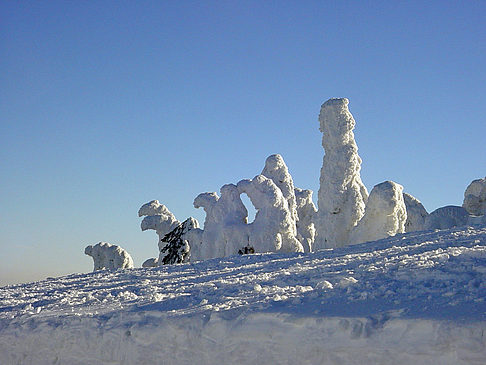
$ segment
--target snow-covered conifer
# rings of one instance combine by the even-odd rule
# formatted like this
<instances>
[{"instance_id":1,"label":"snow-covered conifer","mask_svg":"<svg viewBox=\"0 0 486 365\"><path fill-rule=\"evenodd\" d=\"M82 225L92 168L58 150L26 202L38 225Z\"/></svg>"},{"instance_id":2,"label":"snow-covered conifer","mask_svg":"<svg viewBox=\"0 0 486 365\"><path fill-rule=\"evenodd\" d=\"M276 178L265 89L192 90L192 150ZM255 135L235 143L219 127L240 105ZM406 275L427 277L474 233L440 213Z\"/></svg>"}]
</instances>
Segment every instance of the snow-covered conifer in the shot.
<instances>
[{"instance_id":1,"label":"snow-covered conifer","mask_svg":"<svg viewBox=\"0 0 486 365\"><path fill-rule=\"evenodd\" d=\"M320 179L320 186L318 194L318 211L316 219L316 228L317 234L315 242L315 248L338 247L348 245L350 233L359 220L363 217L368 196L367 190L360 178L361 160L358 154L358 148L355 141L353 131L356 122L348 109L349 100L345 98L328 99L322 106L319 117L320 130L323 134L322 139L322 145L325 151Z\"/></svg>"},{"instance_id":2,"label":"snow-covered conifer","mask_svg":"<svg viewBox=\"0 0 486 365\"><path fill-rule=\"evenodd\" d=\"M472 215L477 216L486 215L486 176L485 178L479 179L472 181L465 191L464 196L464 201L462 206Z\"/></svg>"},{"instance_id":3,"label":"snow-covered conifer","mask_svg":"<svg viewBox=\"0 0 486 365\"><path fill-rule=\"evenodd\" d=\"M375 186L370 193L364 216L358 223L351 234L350 242L354 244L376 240L405 232L405 223L407 219L407 213L405 203L403 197L403 187L400 185L391 181L386 181Z\"/></svg>"},{"instance_id":4,"label":"snow-covered conifer","mask_svg":"<svg viewBox=\"0 0 486 365\"><path fill-rule=\"evenodd\" d=\"M246 193L257 211L253 222L249 225L249 244L254 248L255 252L274 252L278 251L287 252L303 252L303 248L301 244L297 239L295 233L295 222L288 207L288 203L281 191L272 180L262 175L258 175L251 180L243 180L238 183L237 186L240 193Z\"/></svg>"},{"instance_id":5,"label":"snow-covered conifer","mask_svg":"<svg viewBox=\"0 0 486 365\"><path fill-rule=\"evenodd\" d=\"M411 195L403 192L403 198L405 203L407 214L407 220L405 224L405 232L421 231L425 229L425 218L427 217L428 213L420 201Z\"/></svg>"}]
</instances>

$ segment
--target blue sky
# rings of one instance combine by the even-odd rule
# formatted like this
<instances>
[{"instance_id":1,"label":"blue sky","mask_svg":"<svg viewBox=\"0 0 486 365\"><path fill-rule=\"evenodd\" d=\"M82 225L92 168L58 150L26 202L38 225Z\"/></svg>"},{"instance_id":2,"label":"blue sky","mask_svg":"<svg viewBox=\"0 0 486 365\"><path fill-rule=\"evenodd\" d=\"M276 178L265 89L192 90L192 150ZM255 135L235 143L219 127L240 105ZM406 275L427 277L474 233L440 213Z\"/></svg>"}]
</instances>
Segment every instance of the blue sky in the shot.
<instances>
[{"instance_id":1,"label":"blue sky","mask_svg":"<svg viewBox=\"0 0 486 365\"><path fill-rule=\"evenodd\" d=\"M158 198L181 220L193 215L202 223L205 215L192 207L193 198L202 191L217 191L224 184L255 176L262 170L266 156L275 153L282 154L298 187L313 189L316 199L323 152L317 119L321 103L331 97L348 97L357 125L355 134L362 160L362 178L368 189L385 180L394 180L423 202L429 211L448 204L462 205L463 192L471 180L486 176L486 3L481 1L336 2L318 1L177 1L13 2L0 3L0 258L0 285L92 270L92 259L84 255L84 247L102 240L123 246L131 253L138 267L147 258L157 256L157 237L153 231L140 232L137 210L143 203Z\"/></svg>"}]
</instances>

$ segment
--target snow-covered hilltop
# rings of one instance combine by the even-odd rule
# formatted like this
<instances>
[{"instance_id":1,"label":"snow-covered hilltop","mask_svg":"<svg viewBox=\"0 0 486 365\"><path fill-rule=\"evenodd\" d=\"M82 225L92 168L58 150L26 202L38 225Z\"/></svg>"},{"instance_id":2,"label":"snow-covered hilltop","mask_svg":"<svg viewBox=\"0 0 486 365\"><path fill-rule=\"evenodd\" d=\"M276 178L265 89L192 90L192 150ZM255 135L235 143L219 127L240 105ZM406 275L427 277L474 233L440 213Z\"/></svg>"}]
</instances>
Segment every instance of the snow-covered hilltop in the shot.
<instances>
[{"instance_id":1,"label":"snow-covered hilltop","mask_svg":"<svg viewBox=\"0 0 486 365\"><path fill-rule=\"evenodd\" d=\"M144 217L141 226L142 230L154 229L159 237L159 257L148 259L143 266L152 266L202 260L239 254L270 252L310 252L321 249L341 247L393 236L400 233L434 229L444 229L486 223L486 178L473 181L466 190L463 207L455 206L442 207L429 214L417 198L405 192L403 186L393 181L386 181L375 185L369 195L360 177L361 161L353 133L356 123L348 107L350 101L345 98L333 98L322 104L319 116L319 129L322 134L322 145L325 151L321 171L317 210L312 201L312 191L295 187L289 170L282 156L277 154L269 156L260 175L221 187L219 196L217 192L203 192L194 199L194 208L204 208L206 216L203 228L199 228L199 224L193 217L181 224L163 204L155 200L142 206L138 214ZM254 221L248 224L248 211L241 199L241 194L246 194L250 199L257 213Z\"/></svg>"},{"instance_id":2,"label":"snow-covered hilltop","mask_svg":"<svg viewBox=\"0 0 486 365\"><path fill-rule=\"evenodd\" d=\"M104 270L0 288L0 364L246 364L434 364L484 364L486 350L486 228L459 228L449 230L406 233L374 242L308 253L237 255L198 262L150 268L110 271Z\"/></svg>"}]
</instances>

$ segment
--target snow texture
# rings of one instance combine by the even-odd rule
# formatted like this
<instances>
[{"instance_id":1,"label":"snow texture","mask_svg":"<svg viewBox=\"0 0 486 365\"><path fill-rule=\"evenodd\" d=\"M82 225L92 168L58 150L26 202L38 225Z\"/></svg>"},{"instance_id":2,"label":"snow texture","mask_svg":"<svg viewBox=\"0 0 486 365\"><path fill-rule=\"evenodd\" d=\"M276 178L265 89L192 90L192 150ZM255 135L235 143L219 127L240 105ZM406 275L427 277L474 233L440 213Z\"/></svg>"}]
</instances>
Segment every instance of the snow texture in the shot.
<instances>
[{"instance_id":1,"label":"snow texture","mask_svg":"<svg viewBox=\"0 0 486 365\"><path fill-rule=\"evenodd\" d=\"M403 192L403 199L405 203L407 215L407 219L405 225L405 232L421 231L425 229L425 220L428 214L428 213L420 201L411 195Z\"/></svg>"},{"instance_id":2,"label":"snow texture","mask_svg":"<svg viewBox=\"0 0 486 365\"><path fill-rule=\"evenodd\" d=\"M407 212L403 196L403 186L391 181L386 181L375 186L370 193L364 216L359 222L352 232L350 242L353 244L376 240L397 234L405 232L405 225L407 218Z\"/></svg>"},{"instance_id":3,"label":"snow texture","mask_svg":"<svg viewBox=\"0 0 486 365\"><path fill-rule=\"evenodd\" d=\"M94 262L94 271L99 270L107 269L109 270L133 268L134 266L133 261L131 257L127 251L119 246L115 245L105 242L100 242L95 245L88 245L85 249L85 254L92 257Z\"/></svg>"},{"instance_id":4,"label":"snow texture","mask_svg":"<svg viewBox=\"0 0 486 365\"><path fill-rule=\"evenodd\" d=\"M296 233L295 222L288 206L288 203L282 192L275 184L272 180L262 175L258 175L250 180L242 180L237 184L238 192L247 194L256 210L255 220L248 225L249 239L249 245L254 248L255 252L304 252L302 244L296 239Z\"/></svg>"},{"instance_id":5,"label":"snow texture","mask_svg":"<svg viewBox=\"0 0 486 365\"><path fill-rule=\"evenodd\" d=\"M484 364L486 354L486 227L469 227L438 231L414 232L364 244L303 254L299 253L239 255L200 262L130 270L102 271L48 279L40 282L0 287L0 364L30 365L35 364L252 364L443 364L447 365Z\"/></svg>"},{"instance_id":6,"label":"snow texture","mask_svg":"<svg viewBox=\"0 0 486 365\"><path fill-rule=\"evenodd\" d=\"M368 193L360 178L361 160L358 154L358 149L354 139L353 130L355 126L355 121L348 109L348 99L344 98L327 100L322 106L319 117L320 130L323 134L322 143L325 153L321 170L320 185L318 196L318 211L316 221L317 234L315 244L315 249L345 246L349 244L350 234L354 227L363 216L365 211L365 207L368 197Z\"/></svg>"},{"instance_id":7,"label":"snow texture","mask_svg":"<svg viewBox=\"0 0 486 365\"><path fill-rule=\"evenodd\" d=\"M312 200L312 190L295 188L296 205L298 220L296 224L297 230L297 237L303 246L305 252L312 252L315 238L315 226L314 222L317 210Z\"/></svg>"},{"instance_id":8,"label":"snow texture","mask_svg":"<svg viewBox=\"0 0 486 365\"><path fill-rule=\"evenodd\" d=\"M474 180L467 188L464 194L464 201L462 206L467 210L469 214L476 216L486 215L486 176L485 178Z\"/></svg>"},{"instance_id":9,"label":"snow texture","mask_svg":"<svg viewBox=\"0 0 486 365\"><path fill-rule=\"evenodd\" d=\"M469 215L467 211L462 207L458 206L445 206L437 209L429 214L425 219L425 230L438 229L446 229L455 227L459 227L467 225L469 221Z\"/></svg>"}]
</instances>

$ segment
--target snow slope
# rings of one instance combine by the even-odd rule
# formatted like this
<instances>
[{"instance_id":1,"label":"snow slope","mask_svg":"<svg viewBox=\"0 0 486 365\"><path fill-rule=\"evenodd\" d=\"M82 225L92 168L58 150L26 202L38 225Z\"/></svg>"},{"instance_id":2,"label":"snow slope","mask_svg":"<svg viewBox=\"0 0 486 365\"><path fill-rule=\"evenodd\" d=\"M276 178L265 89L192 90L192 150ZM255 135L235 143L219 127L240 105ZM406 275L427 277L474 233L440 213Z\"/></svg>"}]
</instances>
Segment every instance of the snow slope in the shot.
<instances>
[{"instance_id":1,"label":"snow slope","mask_svg":"<svg viewBox=\"0 0 486 365\"><path fill-rule=\"evenodd\" d=\"M298 364L484 364L486 357L486 227L471 227L440 231L414 232L364 244L309 253L243 255L192 263L152 268L99 271L0 288L0 364Z\"/></svg>"}]
</instances>

